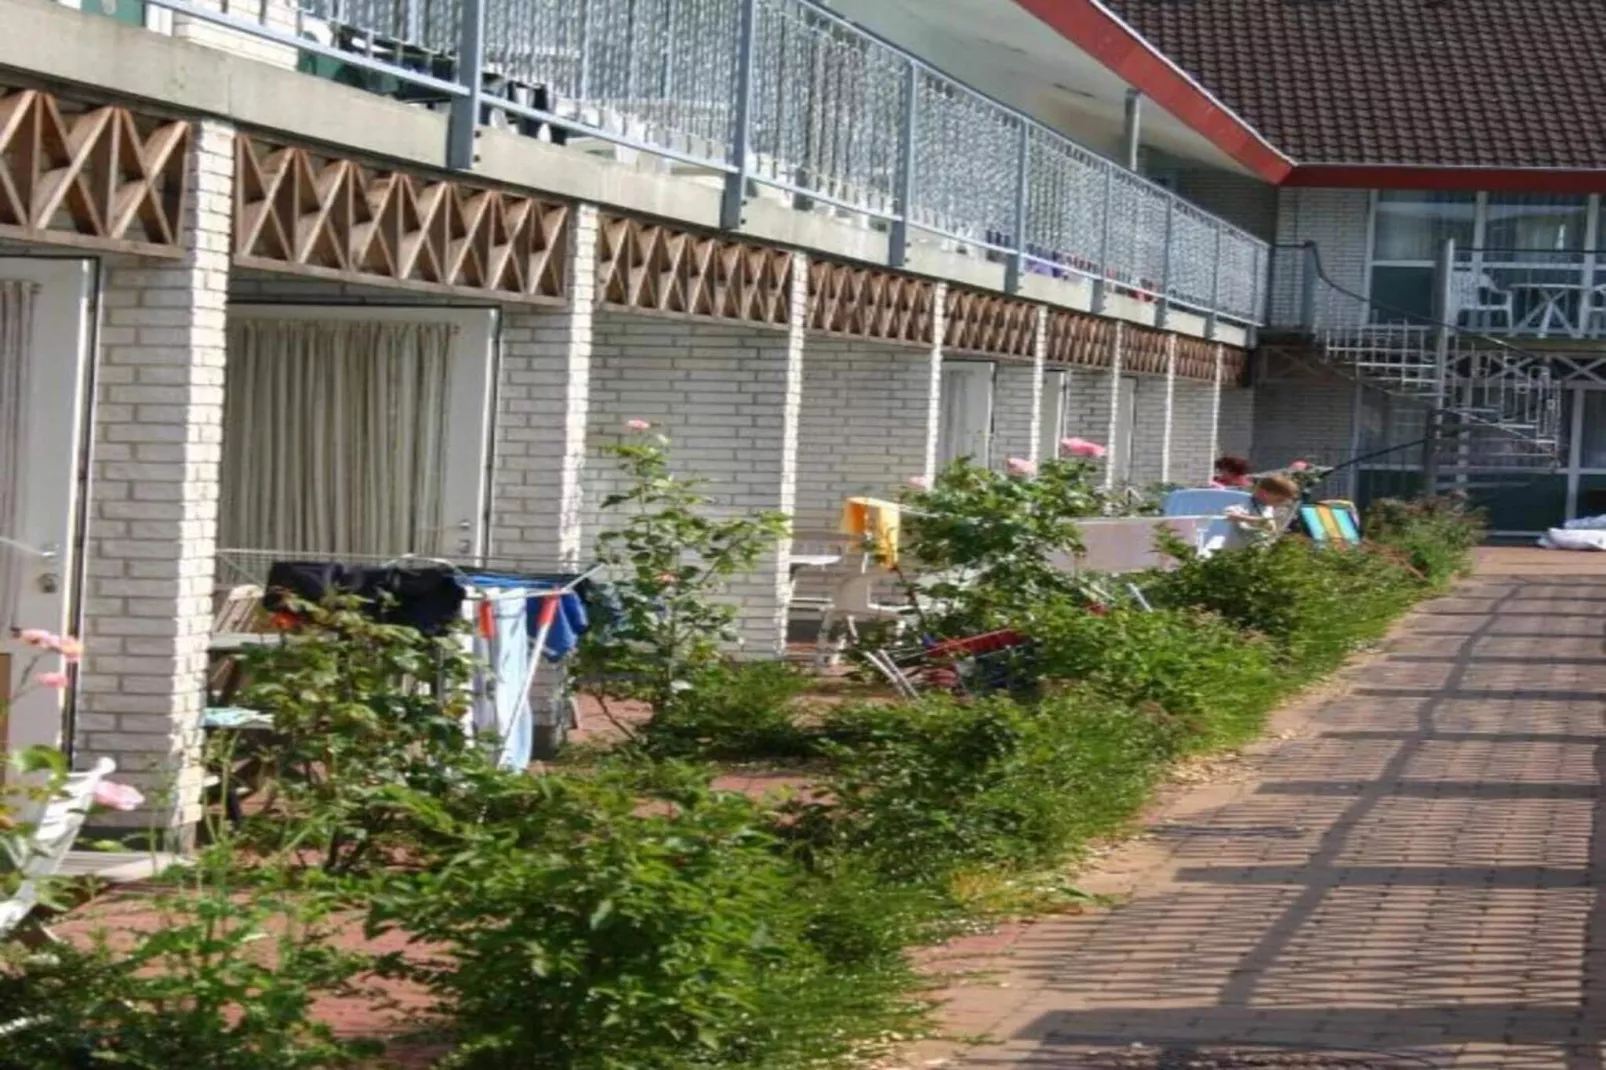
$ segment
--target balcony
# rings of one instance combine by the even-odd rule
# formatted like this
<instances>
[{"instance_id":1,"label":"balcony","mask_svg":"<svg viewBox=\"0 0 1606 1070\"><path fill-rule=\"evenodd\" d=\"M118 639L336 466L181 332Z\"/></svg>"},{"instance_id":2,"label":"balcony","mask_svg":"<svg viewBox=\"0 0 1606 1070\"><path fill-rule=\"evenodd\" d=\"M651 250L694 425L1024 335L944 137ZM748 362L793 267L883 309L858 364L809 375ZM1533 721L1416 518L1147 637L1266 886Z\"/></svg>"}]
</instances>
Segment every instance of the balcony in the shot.
<instances>
[{"instance_id":1,"label":"balcony","mask_svg":"<svg viewBox=\"0 0 1606 1070\"><path fill-rule=\"evenodd\" d=\"M890 263L902 267L912 244L929 244L1003 263L1012 288L1027 275L1090 281L1104 289L1248 326L1261 322L1269 257L1266 244L1028 117L942 74L917 58L806 0L302 0L299 8L268 6L259 19L211 9L207 0L149 0L164 9L292 48L300 70L453 115L450 158L456 167L472 166L474 126L491 124L580 151L627 157L683 178L718 184L725 192L725 225L738 226L743 199L763 196L797 210L824 212L886 233Z\"/></svg>"}]
</instances>

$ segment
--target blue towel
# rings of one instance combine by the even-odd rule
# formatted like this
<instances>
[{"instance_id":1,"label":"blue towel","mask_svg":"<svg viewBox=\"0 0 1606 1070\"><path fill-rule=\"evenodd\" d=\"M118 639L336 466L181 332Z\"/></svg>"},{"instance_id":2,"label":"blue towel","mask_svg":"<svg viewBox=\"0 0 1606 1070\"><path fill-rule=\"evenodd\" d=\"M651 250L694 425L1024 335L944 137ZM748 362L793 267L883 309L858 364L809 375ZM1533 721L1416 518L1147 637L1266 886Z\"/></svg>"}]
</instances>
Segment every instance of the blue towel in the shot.
<instances>
[{"instance_id":1,"label":"blue towel","mask_svg":"<svg viewBox=\"0 0 1606 1070\"><path fill-rule=\"evenodd\" d=\"M571 654L582 636L589 630L590 622L584 599L577 590L559 595L560 609L549 631L542 653L549 661L557 662ZM565 586L574 580L572 576L535 576L488 572L469 572L464 575L470 583L487 590L522 588L533 590L549 590ZM539 631L543 598L531 597L526 604L528 636L532 641Z\"/></svg>"}]
</instances>

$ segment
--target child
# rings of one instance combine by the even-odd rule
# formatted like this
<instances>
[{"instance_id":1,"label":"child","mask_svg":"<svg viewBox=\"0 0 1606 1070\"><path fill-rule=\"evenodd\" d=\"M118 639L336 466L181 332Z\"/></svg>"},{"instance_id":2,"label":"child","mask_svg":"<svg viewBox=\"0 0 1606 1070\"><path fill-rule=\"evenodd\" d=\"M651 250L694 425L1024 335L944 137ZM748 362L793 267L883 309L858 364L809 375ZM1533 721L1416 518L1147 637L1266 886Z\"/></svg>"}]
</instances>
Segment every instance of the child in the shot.
<instances>
[{"instance_id":1,"label":"child","mask_svg":"<svg viewBox=\"0 0 1606 1070\"><path fill-rule=\"evenodd\" d=\"M1216 460L1214 467L1213 487L1228 489L1240 489L1249 487L1252 481L1250 477L1250 464L1246 459L1228 454Z\"/></svg>"},{"instance_id":2,"label":"child","mask_svg":"<svg viewBox=\"0 0 1606 1070\"><path fill-rule=\"evenodd\" d=\"M1279 521L1287 507L1300 498L1299 486L1286 476L1270 475L1261 478L1254 484L1250 507L1230 507L1225 514L1232 529L1232 537L1227 540L1227 548L1266 544L1274 540L1278 533Z\"/></svg>"}]
</instances>

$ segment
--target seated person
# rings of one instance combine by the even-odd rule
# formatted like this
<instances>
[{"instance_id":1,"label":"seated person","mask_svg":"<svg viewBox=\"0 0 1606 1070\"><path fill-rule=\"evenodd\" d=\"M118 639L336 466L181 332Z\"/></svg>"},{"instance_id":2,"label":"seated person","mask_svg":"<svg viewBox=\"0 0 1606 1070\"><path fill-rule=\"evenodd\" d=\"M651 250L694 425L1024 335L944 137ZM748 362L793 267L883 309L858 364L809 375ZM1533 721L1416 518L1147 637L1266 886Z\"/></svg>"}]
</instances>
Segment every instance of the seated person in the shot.
<instances>
[{"instance_id":1,"label":"seated person","mask_svg":"<svg viewBox=\"0 0 1606 1070\"><path fill-rule=\"evenodd\" d=\"M1216 459L1214 467L1214 477L1211 482L1212 487L1223 489L1247 489L1251 486L1250 463L1242 457L1227 455Z\"/></svg>"},{"instance_id":2,"label":"seated person","mask_svg":"<svg viewBox=\"0 0 1606 1070\"><path fill-rule=\"evenodd\" d=\"M1269 474L1254 483L1250 507L1230 507L1225 514L1233 533L1225 543L1228 548L1267 544L1274 541L1279 532L1279 520L1285 509L1300 498L1299 486L1288 477Z\"/></svg>"}]
</instances>

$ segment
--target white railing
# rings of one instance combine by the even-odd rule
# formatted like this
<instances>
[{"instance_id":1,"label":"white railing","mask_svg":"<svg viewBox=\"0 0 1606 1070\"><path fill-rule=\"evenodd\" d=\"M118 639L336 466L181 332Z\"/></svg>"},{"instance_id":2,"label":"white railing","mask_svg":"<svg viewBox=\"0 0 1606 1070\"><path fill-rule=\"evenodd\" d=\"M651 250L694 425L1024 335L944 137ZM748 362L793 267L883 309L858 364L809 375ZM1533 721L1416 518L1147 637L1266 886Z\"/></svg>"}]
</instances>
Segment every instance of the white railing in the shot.
<instances>
[{"instance_id":1,"label":"white railing","mask_svg":"<svg viewBox=\"0 0 1606 1070\"><path fill-rule=\"evenodd\" d=\"M889 232L889 261L899 267L919 234L965 246L1005 265L1011 289L1027 274L1075 278L1251 326L1262 322L1269 254L1266 244L1009 107L973 90L808 0L259 0L250 17L220 0L148 0L171 10L295 47L344 81L453 113L447 158L453 167L472 167L475 126L492 119L557 142L610 141L716 177L725 187L724 225L737 227L744 200L760 186L861 216Z\"/></svg>"}]
</instances>

